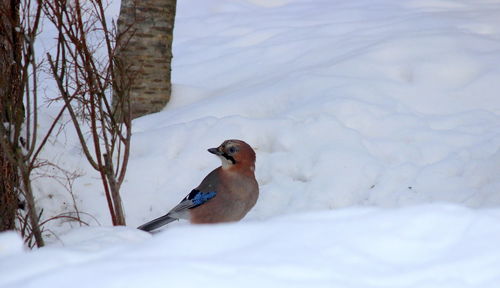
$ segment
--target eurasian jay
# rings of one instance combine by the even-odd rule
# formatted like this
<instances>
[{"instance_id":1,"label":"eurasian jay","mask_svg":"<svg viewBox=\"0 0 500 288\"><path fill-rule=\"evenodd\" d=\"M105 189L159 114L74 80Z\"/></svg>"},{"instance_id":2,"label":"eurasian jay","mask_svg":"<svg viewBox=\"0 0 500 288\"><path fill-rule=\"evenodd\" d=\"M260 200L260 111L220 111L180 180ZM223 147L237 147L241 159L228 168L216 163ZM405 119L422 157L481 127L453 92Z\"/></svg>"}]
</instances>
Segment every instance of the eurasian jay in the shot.
<instances>
[{"instance_id":1,"label":"eurasian jay","mask_svg":"<svg viewBox=\"0 0 500 288\"><path fill-rule=\"evenodd\" d=\"M160 217L140 226L137 228L146 231L151 231L178 219L186 219L195 224L210 223L232 222L241 220L255 204L257 200L259 192L258 184L254 175L256 155L253 149L246 142L239 140L226 140L219 147L207 149L209 152L218 156L222 160L222 165L211 172L206 176L198 187L193 190L176 206L163 216Z\"/></svg>"}]
</instances>

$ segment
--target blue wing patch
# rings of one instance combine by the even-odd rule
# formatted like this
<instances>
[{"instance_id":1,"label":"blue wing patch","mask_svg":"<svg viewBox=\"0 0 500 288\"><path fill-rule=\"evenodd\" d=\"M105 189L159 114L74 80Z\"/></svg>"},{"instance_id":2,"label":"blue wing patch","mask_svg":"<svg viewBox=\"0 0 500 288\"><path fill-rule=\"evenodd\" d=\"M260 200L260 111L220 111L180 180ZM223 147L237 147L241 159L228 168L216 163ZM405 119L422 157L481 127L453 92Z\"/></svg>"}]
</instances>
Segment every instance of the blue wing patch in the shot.
<instances>
[{"instance_id":1,"label":"blue wing patch","mask_svg":"<svg viewBox=\"0 0 500 288\"><path fill-rule=\"evenodd\" d=\"M195 194L191 201L197 206L204 204L204 203L213 198L216 196L216 192L214 191L212 192L199 192Z\"/></svg>"}]
</instances>

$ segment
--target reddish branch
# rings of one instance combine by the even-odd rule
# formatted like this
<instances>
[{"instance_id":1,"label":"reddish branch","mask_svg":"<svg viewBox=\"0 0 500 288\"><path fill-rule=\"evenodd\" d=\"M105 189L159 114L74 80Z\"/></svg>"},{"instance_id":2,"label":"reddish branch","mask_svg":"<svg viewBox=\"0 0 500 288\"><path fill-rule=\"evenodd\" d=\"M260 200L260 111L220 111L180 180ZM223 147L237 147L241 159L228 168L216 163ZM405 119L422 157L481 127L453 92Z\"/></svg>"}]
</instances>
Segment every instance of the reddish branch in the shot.
<instances>
[{"instance_id":1,"label":"reddish branch","mask_svg":"<svg viewBox=\"0 0 500 288\"><path fill-rule=\"evenodd\" d=\"M116 39L121 36L113 30L109 30L104 15L104 8L101 1L95 0L87 1L73 0L69 6L64 0L44 2L44 8L46 13L59 32L57 50L53 53L47 55L52 73L76 131L86 158L92 167L99 172L113 225L125 225L125 219L119 190L124 180L129 157L131 133L131 123L130 116L125 113L120 119L116 118L114 108L128 105L129 98L128 93L132 78L124 68L116 65ZM99 43L92 43L87 36L96 35L104 41L105 57L104 63L96 57L96 49ZM111 105L106 95L110 95L114 88L115 102ZM82 127L88 127L91 138L86 139ZM78 112L75 107L79 108Z\"/></svg>"}]
</instances>

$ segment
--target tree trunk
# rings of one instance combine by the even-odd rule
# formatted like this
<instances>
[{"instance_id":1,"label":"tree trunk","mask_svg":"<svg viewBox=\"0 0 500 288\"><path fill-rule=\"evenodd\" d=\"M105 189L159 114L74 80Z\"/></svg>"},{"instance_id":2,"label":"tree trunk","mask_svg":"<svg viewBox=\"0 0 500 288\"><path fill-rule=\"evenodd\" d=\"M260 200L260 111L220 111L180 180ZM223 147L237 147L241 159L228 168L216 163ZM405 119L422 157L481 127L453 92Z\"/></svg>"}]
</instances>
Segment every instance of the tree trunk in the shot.
<instances>
[{"instance_id":1,"label":"tree trunk","mask_svg":"<svg viewBox=\"0 0 500 288\"><path fill-rule=\"evenodd\" d=\"M39 225L39 216L36 209L30 181L31 166L23 148L29 149L27 140L22 138L21 132L25 121L24 96L24 81L27 81L29 60L22 57L23 47L30 49L26 45L20 21L20 0L5 0L0 2L0 117L2 122L0 126L0 167L1 171L0 180L0 230L19 229L31 247L31 239L35 239L37 247L43 247L44 243ZM26 200L27 217L23 217L19 211L21 204L19 199ZM16 222L19 218L21 227L16 227Z\"/></svg>"},{"instance_id":2,"label":"tree trunk","mask_svg":"<svg viewBox=\"0 0 500 288\"><path fill-rule=\"evenodd\" d=\"M9 162L2 151L0 158L0 167L1 171L0 180L0 231L13 230L15 229L15 223L17 212L17 210L20 206L16 189L19 184L18 177L14 168Z\"/></svg>"},{"instance_id":3,"label":"tree trunk","mask_svg":"<svg viewBox=\"0 0 500 288\"><path fill-rule=\"evenodd\" d=\"M18 142L20 130L24 116L22 101L21 76L21 37L15 28L19 26L19 0L4 0L0 2L0 107L1 121L4 128L0 134L3 139L10 143L14 149L18 149ZM15 229L15 222L18 209L20 205L19 200L20 182L19 176L12 153L8 154L10 149L0 149L0 231Z\"/></svg>"},{"instance_id":4,"label":"tree trunk","mask_svg":"<svg viewBox=\"0 0 500 288\"><path fill-rule=\"evenodd\" d=\"M176 6L176 0L122 0L120 14L118 21L118 31L125 34L118 42L118 57L119 65L133 71L134 79L130 91L130 110L132 118L160 111L170 99L171 89L171 67L173 34Z\"/></svg>"}]
</instances>

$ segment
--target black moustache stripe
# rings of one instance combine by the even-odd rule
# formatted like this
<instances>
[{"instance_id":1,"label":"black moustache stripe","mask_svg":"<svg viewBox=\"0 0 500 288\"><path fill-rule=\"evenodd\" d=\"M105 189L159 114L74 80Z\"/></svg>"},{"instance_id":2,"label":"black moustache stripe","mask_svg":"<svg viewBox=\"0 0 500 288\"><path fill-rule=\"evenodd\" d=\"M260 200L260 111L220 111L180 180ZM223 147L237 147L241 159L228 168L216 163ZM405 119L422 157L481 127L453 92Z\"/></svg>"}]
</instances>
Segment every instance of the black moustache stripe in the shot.
<instances>
[{"instance_id":1,"label":"black moustache stripe","mask_svg":"<svg viewBox=\"0 0 500 288\"><path fill-rule=\"evenodd\" d=\"M235 159L231 156L225 153L224 153L220 155L224 156L223 157L230 161L232 161L230 162L234 165L236 163Z\"/></svg>"}]
</instances>

